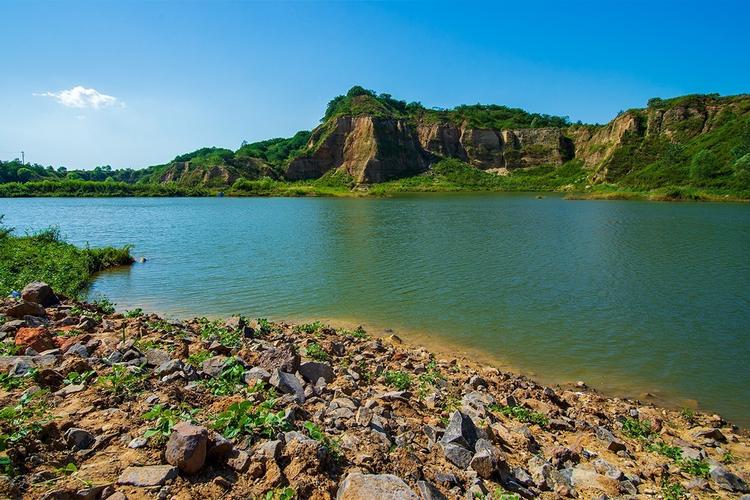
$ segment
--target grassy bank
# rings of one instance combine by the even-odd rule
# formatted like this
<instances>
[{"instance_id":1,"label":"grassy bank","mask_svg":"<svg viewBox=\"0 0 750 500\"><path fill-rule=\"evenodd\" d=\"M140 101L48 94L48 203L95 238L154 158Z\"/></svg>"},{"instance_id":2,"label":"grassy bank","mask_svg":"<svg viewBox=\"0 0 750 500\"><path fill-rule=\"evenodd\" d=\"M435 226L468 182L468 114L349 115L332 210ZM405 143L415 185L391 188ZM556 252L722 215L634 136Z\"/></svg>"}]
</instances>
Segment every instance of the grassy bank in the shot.
<instances>
[{"instance_id":1,"label":"grassy bank","mask_svg":"<svg viewBox=\"0 0 750 500\"><path fill-rule=\"evenodd\" d=\"M66 242L61 237L58 229L52 228L24 236L15 235L13 230L2 225L2 216L0 216L0 296L5 296L13 290L20 290L30 281L43 281L49 283L55 289L66 295L75 296L84 290L93 274L108 268L132 263L133 259L130 253L130 246L119 248L110 247L94 248L80 248Z\"/></svg>"}]
</instances>

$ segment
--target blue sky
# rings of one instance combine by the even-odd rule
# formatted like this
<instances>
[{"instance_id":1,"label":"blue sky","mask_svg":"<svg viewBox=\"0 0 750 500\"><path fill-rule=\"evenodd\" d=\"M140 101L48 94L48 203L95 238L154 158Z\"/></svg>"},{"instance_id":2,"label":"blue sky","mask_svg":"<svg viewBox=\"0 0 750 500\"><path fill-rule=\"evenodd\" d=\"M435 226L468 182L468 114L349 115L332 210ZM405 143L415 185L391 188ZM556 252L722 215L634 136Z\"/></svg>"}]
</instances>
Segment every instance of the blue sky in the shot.
<instances>
[{"instance_id":1,"label":"blue sky","mask_svg":"<svg viewBox=\"0 0 750 500\"><path fill-rule=\"evenodd\" d=\"M730 94L750 92L750 1L608 2L393 2L135 2L38 2L26 0L0 2L3 35L0 50L0 159L12 159L23 148L29 161L81 169L107 163L115 167L140 167L169 160L178 154L211 145L235 149L243 142L288 135L316 126L328 100L356 84L428 106L448 107L463 103L496 103L593 122L606 122L622 109L643 106L648 98L703 92Z\"/></svg>"}]
</instances>

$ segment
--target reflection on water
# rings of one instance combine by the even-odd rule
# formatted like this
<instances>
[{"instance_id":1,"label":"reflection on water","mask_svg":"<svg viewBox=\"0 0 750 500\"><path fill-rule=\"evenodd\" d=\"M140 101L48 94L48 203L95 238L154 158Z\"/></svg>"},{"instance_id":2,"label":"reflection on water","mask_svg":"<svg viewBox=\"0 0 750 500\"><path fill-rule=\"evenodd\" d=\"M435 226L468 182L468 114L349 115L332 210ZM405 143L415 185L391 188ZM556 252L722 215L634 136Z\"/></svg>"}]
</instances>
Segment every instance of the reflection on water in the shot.
<instances>
[{"instance_id":1,"label":"reflection on water","mask_svg":"<svg viewBox=\"0 0 750 500\"><path fill-rule=\"evenodd\" d=\"M139 307L176 316L243 314L281 319L326 318L391 328L427 344L456 346L537 374L545 381L584 381L634 395L647 391L673 399L695 399L737 421L750 425L750 371L745 367L750 351L750 206L735 204L675 204L628 202L573 202L551 197L540 200L524 195L422 195L385 199L36 199L0 200L0 213L6 213L7 223L22 230L57 224L74 243L135 244L135 254L148 256L149 262L100 275L90 293L104 293L123 308Z\"/></svg>"}]
</instances>

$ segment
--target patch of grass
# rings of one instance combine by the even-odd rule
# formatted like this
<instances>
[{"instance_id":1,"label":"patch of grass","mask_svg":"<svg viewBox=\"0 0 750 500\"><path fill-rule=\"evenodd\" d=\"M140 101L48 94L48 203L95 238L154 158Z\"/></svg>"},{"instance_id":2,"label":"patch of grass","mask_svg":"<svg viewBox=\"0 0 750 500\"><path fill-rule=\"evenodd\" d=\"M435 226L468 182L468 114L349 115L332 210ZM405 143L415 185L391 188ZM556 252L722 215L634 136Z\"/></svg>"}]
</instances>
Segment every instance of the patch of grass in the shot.
<instances>
[{"instance_id":1,"label":"patch of grass","mask_svg":"<svg viewBox=\"0 0 750 500\"><path fill-rule=\"evenodd\" d=\"M229 358L226 362L219 375L202 381L201 382L210 392L216 396L227 396L235 393L245 385L243 376L245 369L243 365L235 358Z\"/></svg>"},{"instance_id":2,"label":"patch of grass","mask_svg":"<svg viewBox=\"0 0 750 500\"><path fill-rule=\"evenodd\" d=\"M245 401L234 403L225 411L216 416L213 420L213 427L225 437L230 439L240 436L249 436L253 438L260 436L271 438L279 432L291 430L291 426L284 418L284 411L273 412L275 401L272 397L262 403L256 404L250 401Z\"/></svg>"},{"instance_id":3,"label":"patch of grass","mask_svg":"<svg viewBox=\"0 0 750 500\"><path fill-rule=\"evenodd\" d=\"M200 335L203 340L208 341L218 341L221 345L230 349L236 348L241 345L242 336L240 332L230 330L223 326L219 320L211 321L205 318L200 318Z\"/></svg>"},{"instance_id":4,"label":"patch of grass","mask_svg":"<svg viewBox=\"0 0 750 500\"><path fill-rule=\"evenodd\" d=\"M388 370L383 373L383 377L386 383L387 384L399 390L403 391L407 390L411 387L412 381L411 377L408 373L401 371Z\"/></svg>"},{"instance_id":5,"label":"patch of grass","mask_svg":"<svg viewBox=\"0 0 750 500\"><path fill-rule=\"evenodd\" d=\"M105 392L126 399L130 399L143 390L146 376L141 369L135 369L135 371L130 371L127 367L120 365L114 365L110 374L98 377L98 383Z\"/></svg>"},{"instance_id":6,"label":"patch of grass","mask_svg":"<svg viewBox=\"0 0 750 500\"><path fill-rule=\"evenodd\" d=\"M153 438L158 442L163 442L171 435L173 426L182 421L195 422L195 416L198 410L187 407L183 407L175 409L156 404L147 412L142 415L143 419L154 423L153 426L146 431L143 436L148 439Z\"/></svg>"},{"instance_id":7,"label":"patch of grass","mask_svg":"<svg viewBox=\"0 0 750 500\"><path fill-rule=\"evenodd\" d=\"M140 317L144 314L142 309L140 308L136 308L134 309L125 311L124 316L127 318L136 318Z\"/></svg>"},{"instance_id":8,"label":"patch of grass","mask_svg":"<svg viewBox=\"0 0 750 500\"><path fill-rule=\"evenodd\" d=\"M316 425L309 421L307 421L302 425L310 438L320 442L325 447L329 454L336 462L340 462L343 458L343 456L339 440L332 439L322 430Z\"/></svg>"},{"instance_id":9,"label":"patch of grass","mask_svg":"<svg viewBox=\"0 0 750 500\"><path fill-rule=\"evenodd\" d=\"M112 303L107 297L102 297L94 301L91 303L104 314L113 314L115 311L115 305L117 304Z\"/></svg>"},{"instance_id":10,"label":"patch of grass","mask_svg":"<svg viewBox=\"0 0 750 500\"><path fill-rule=\"evenodd\" d=\"M666 443L660 441L658 442L652 443L647 446L648 450L658 453L671 459L675 461L679 461L682 457L682 451L679 447L667 445Z\"/></svg>"},{"instance_id":11,"label":"patch of grass","mask_svg":"<svg viewBox=\"0 0 750 500\"><path fill-rule=\"evenodd\" d=\"M683 408L680 412L680 416L687 422L693 425L696 421L696 417L695 413L692 409L688 408Z\"/></svg>"},{"instance_id":12,"label":"patch of grass","mask_svg":"<svg viewBox=\"0 0 750 500\"><path fill-rule=\"evenodd\" d=\"M147 326L149 329L165 333L173 333L178 329L174 325L163 319L158 319L156 320L147 322Z\"/></svg>"},{"instance_id":13,"label":"patch of grass","mask_svg":"<svg viewBox=\"0 0 750 500\"><path fill-rule=\"evenodd\" d=\"M727 465L735 463L737 460L736 456L735 456L730 452L729 451L724 453L721 459L722 464L727 464Z\"/></svg>"},{"instance_id":14,"label":"patch of grass","mask_svg":"<svg viewBox=\"0 0 750 500\"><path fill-rule=\"evenodd\" d=\"M257 318L257 325L258 327L256 332L256 336L261 337L271 334L274 328L272 323L268 319L264 318Z\"/></svg>"},{"instance_id":15,"label":"patch of grass","mask_svg":"<svg viewBox=\"0 0 750 500\"><path fill-rule=\"evenodd\" d=\"M64 466L55 468L55 472L60 476L68 476L78 472L78 468L75 463L69 462Z\"/></svg>"},{"instance_id":16,"label":"patch of grass","mask_svg":"<svg viewBox=\"0 0 750 500\"><path fill-rule=\"evenodd\" d=\"M130 254L130 246L119 248L108 247L102 248L80 248L64 241L58 228L51 228L24 236L16 236L10 233L0 239L0 296L5 296L13 290L21 290L28 282L41 281L48 283L55 291L70 296L76 296L86 288L93 274L114 266L131 264L133 260Z\"/></svg>"},{"instance_id":17,"label":"patch of grass","mask_svg":"<svg viewBox=\"0 0 750 500\"><path fill-rule=\"evenodd\" d=\"M45 400L48 391L40 390L35 392L23 394L16 405L6 406L0 410L0 451L6 450L9 445L14 445L27 437L39 433L50 420L47 414L48 406Z\"/></svg>"},{"instance_id":18,"label":"patch of grass","mask_svg":"<svg viewBox=\"0 0 750 500\"><path fill-rule=\"evenodd\" d=\"M623 422L623 426L622 430L625 435L631 438L647 440L651 438L655 433L650 423L642 420L631 418L626 418Z\"/></svg>"},{"instance_id":19,"label":"patch of grass","mask_svg":"<svg viewBox=\"0 0 750 500\"><path fill-rule=\"evenodd\" d=\"M13 356L17 355L22 352L22 347L10 342L0 342L0 355L5 356Z\"/></svg>"},{"instance_id":20,"label":"patch of grass","mask_svg":"<svg viewBox=\"0 0 750 500\"><path fill-rule=\"evenodd\" d=\"M329 357L328 353L324 350L320 344L316 342L312 342L305 347L304 352L306 356L312 359L319 361L328 361Z\"/></svg>"},{"instance_id":21,"label":"patch of grass","mask_svg":"<svg viewBox=\"0 0 750 500\"><path fill-rule=\"evenodd\" d=\"M679 500L688 496L687 492L681 484L677 482L670 482L665 480L662 485L662 495L665 500Z\"/></svg>"},{"instance_id":22,"label":"patch of grass","mask_svg":"<svg viewBox=\"0 0 750 500\"><path fill-rule=\"evenodd\" d=\"M210 351L204 350L196 353L190 354L187 359L187 364L197 368L201 366L203 362L212 357L214 355Z\"/></svg>"},{"instance_id":23,"label":"patch of grass","mask_svg":"<svg viewBox=\"0 0 750 500\"><path fill-rule=\"evenodd\" d=\"M523 423L529 423L538 425L543 428L549 424L549 420L547 416L543 414L521 406L504 406L496 404L493 404L488 407L490 410L515 419Z\"/></svg>"},{"instance_id":24,"label":"patch of grass","mask_svg":"<svg viewBox=\"0 0 750 500\"><path fill-rule=\"evenodd\" d=\"M434 386L440 382L445 379L437 365L436 359L431 359L429 363L427 364L425 372L419 375L419 379L420 383L429 384Z\"/></svg>"}]
</instances>

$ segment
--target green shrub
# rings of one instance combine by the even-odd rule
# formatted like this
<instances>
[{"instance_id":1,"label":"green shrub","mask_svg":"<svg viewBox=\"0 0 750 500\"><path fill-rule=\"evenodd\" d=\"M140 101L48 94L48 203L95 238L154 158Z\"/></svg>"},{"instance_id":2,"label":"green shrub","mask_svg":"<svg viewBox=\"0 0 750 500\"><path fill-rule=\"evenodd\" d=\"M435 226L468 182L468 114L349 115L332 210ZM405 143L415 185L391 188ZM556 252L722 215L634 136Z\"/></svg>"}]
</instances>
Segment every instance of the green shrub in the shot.
<instances>
[{"instance_id":1,"label":"green shrub","mask_svg":"<svg viewBox=\"0 0 750 500\"><path fill-rule=\"evenodd\" d=\"M548 416L521 406L503 406L495 404L491 404L489 409L515 419L523 423L529 423L539 425L540 427L544 427L548 425L549 421Z\"/></svg>"},{"instance_id":2,"label":"green shrub","mask_svg":"<svg viewBox=\"0 0 750 500\"><path fill-rule=\"evenodd\" d=\"M215 417L212 426L224 436L229 439L244 435L252 437L264 436L271 439L276 433L290 430L290 426L284 417L284 411L273 412L273 408L275 403L274 399L269 399L257 405L249 401L234 403L225 411Z\"/></svg>"},{"instance_id":3,"label":"green shrub","mask_svg":"<svg viewBox=\"0 0 750 500\"><path fill-rule=\"evenodd\" d=\"M245 386L244 381L244 373L245 369L241 362L235 358L229 358L226 362L219 375L200 381L210 392L217 396L224 396L234 394L240 388Z\"/></svg>"},{"instance_id":4,"label":"green shrub","mask_svg":"<svg viewBox=\"0 0 750 500\"><path fill-rule=\"evenodd\" d=\"M407 373L402 371L398 371L388 370L383 373L384 381L389 385L399 390L405 391L409 389L412 383L411 376Z\"/></svg>"},{"instance_id":5,"label":"green shrub","mask_svg":"<svg viewBox=\"0 0 750 500\"><path fill-rule=\"evenodd\" d=\"M328 361L329 357L328 353L323 349L321 345L316 342L311 342L313 343L308 344L304 350L306 356L312 359L319 361Z\"/></svg>"},{"instance_id":6,"label":"green shrub","mask_svg":"<svg viewBox=\"0 0 750 500\"><path fill-rule=\"evenodd\" d=\"M154 437L159 442L163 442L171 435L174 425L182 421L195 422L195 415L199 409L183 408L174 409L157 404L142 416L144 420L154 422L154 425L143 434L146 439Z\"/></svg>"},{"instance_id":7,"label":"green shrub","mask_svg":"<svg viewBox=\"0 0 750 500\"><path fill-rule=\"evenodd\" d=\"M242 334L239 332L225 328L219 320L211 321L205 318L200 318L200 335L203 340L210 341L217 341L225 347L232 349L241 346Z\"/></svg>"},{"instance_id":8,"label":"green shrub","mask_svg":"<svg viewBox=\"0 0 750 500\"><path fill-rule=\"evenodd\" d=\"M131 371L126 367L122 365L114 365L110 374L98 377L98 383L104 391L121 398L128 399L133 397L144 389L144 384L147 376L139 369Z\"/></svg>"},{"instance_id":9,"label":"green shrub","mask_svg":"<svg viewBox=\"0 0 750 500\"><path fill-rule=\"evenodd\" d=\"M697 181L703 181L711 179L717 176L721 172L722 164L714 153L709 150L702 150L693 157L690 166L690 174L691 178Z\"/></svg>"},{"instance_id":10,"label":"green shrub","mask_svg":"<svg viewBox=\"0 0 750 500\"><path fill-rule=\"evenodd\" d=\"M331 457L338 462L343 458L339 441L332 439L328 436L316 425L309 421L307 421L302 425L310 438L320 442L326 449Z\"/></svg>"},{"instance_id":11,"label":"green shrub","mask_svg":"<svg viewBox=\"0 0 750 500\"><path fill-rule=\"evenodd\" d=\"M651 424L647 421L632 418L628 418L623 421L623 433L629 437L636 439L648 439L652 437L654 433Z\"/></svg>"}]
</instances>

